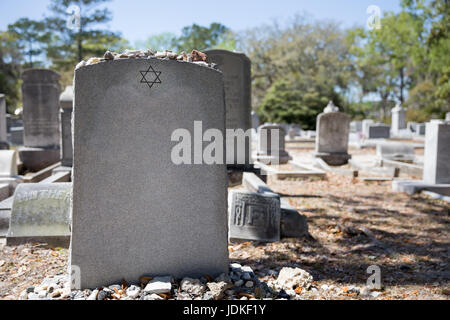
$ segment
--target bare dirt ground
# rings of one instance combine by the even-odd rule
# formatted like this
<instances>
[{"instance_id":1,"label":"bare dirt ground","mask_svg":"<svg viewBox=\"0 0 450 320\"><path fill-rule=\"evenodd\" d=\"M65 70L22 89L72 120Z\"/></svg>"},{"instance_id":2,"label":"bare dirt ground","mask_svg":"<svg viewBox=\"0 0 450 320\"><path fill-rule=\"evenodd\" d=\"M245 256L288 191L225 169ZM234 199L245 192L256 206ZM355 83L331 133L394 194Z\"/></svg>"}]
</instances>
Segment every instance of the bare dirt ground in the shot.
<instances>
[{"instance_id":1,"label":"bare dirt ground","mask_svg":"<svg viewBox=\"0 0 450 320\"><path fill-rule=\"evenodd\" d=\"M287 266L296 266L306 270L314 277L314 289L300 294L303 299L376 299L380 300L409 299L449 299L450 287L449 253L450 247L449 238L450 207L448 203L421 195L411 196L391 192L391 182L378 182L366 183L354 178L328 173L326 180L282 181L269 181L269 186L284 197L307 218L312 239L285 239L276 243L247 242L229 245L231 262L250 266L256 271L278 270ZM67 249L45 249L38 245L8 247L0 244L0 299L17 299L23 289L39 285L46 276L64 273L67 262ZM369 276L366 271L372 265L380 266L381 270L381 281L383 288L377 297L372 296L364 297L353 291L351 286L364 287ZM267 275L260 280L268 280Z\"/></svg>"}]
</instances>

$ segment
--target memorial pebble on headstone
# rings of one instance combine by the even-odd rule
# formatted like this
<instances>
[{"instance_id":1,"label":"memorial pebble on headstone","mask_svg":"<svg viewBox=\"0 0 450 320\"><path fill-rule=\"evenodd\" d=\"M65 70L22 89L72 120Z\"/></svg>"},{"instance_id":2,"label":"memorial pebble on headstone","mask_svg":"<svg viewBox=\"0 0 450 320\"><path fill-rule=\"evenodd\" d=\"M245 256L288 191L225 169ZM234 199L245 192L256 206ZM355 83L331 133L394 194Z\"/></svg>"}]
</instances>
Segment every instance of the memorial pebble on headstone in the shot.
<instances>
[{"instance_id":1,"label":"memorial pebble on headstone","mask_svg":"<svg viewBox=\"0 0 450 320\"><path fill-rule=\"evenodd\" d=\"M8 132L7 128L7 124L6 111L7 111L6 106L6 100L5 95L0 93L0 150L7 150L9 149L9 145L7 142L7 132Z\"/></svg>"},{"instance_id":2,"label":"memorial pebble on headstone","mask_svg":"<svg viewBox=\"0 0 450 320\"><path fill-rule=\"evenodd\" d=\"M12 205L10 223L7 239L7 246L22 244L28 242L38 242L45 243L52 246L61 246L68 247L70 240L70 213L71 183L38 183L36 184L19 184L15 191Z\"/></svg>"},{"instance_id":3,"label":"memorial pebble on headstone","mask_svg":"<svg viewBox=\"0 0 450 320\"><path fill-rule=\"evenodd\" d=\"M251 110L251 61L245 54L224 50L210 50L205 52L210 62L217 64L218 69L223 72L225 94L226 116L226 130L243 130L243 133L249 133L252 127ZM227 158L227 162L228 168L247 167L251 164L251 135L246 136L245 141L241 141L236 137L227 134L226 142ZM234 152L229 151L234 148Z\"/></svg>"},{"instance_id":4,"label":"memorial pebble on headstone","mask_svg":"<svg viewBox=\"0 0 450 320\"><path fill-rule=\"evenodd\" d=\"M203 130L212 129L225 133L225 115L223 75L204 62L200 64L151 57L132 59L119 59L78 67L75 72L74 90L73 220L70 256L72 284L83 288L93 288L118 283L123 279L135 284L142 275L185 277L215 276L228 271L227 223L227 172L225 164L208 165L201 161L202 147L210 146L194 130L194 122L201 122ZM174 138L174 133L183 132L181 144L188 145L189 152L183 155L186 163L176 164L172 158L176 146L180 145L180 137ZM195 156L192 162L191 145Z\"/></svg>"},{"instance_id":5,"label":"memorial pebble on headstone","mask_svg":"<svg viewBox=\"0 0 450 320\"><path fill-rule=\"evenodd\" d=\"M271 242L280 241L280 200L279 195L267 193L262 194L260 193L245 192L232 190L229 194L229 239L232 241L237 239L244 240L251 240Z\"/></svg>"},{"instance_id":6,"label":"memorial pebble on headstone","mask_svg":"<svg viewBox=\"0 0 450 320\"><path fill-rule=\"evenodd\" d=\"M24 140L25 147L19 150L19 156L26 169L33 171L38 171L50 165L57 163L60 159L60 139L59 106L60 86L58 82L60 75L52 70L38 69L30 69L23 72L22 76L23 82L22 86L23 106Z\"/></svg>"},{"instance_id":7,"label":"memorial pebble on headstone","mask_svg":"<svg viewBox=\"0 0 450 320\"><path fill-rule=\"evenodd\" d=\"M348 153L348 145L350 125L350 116L340 112L338 107L334 105L331 100L328 105L324 110L317 118L317 132L315 150L315 157L323 159L327 164L337 166L346 164L351 157Z\"/></svg>"}]
</instances>

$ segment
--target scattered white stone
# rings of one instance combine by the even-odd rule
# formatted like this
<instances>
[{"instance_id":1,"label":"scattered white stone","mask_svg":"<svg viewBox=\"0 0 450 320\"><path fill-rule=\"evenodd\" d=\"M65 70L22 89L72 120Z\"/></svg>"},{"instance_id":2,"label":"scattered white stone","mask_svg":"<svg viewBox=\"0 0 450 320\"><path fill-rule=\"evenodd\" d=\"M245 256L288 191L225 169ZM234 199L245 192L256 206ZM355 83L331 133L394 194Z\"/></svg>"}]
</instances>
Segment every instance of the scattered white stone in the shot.
<instances>
[{"instance_id":1,"label":"scattered white stone","mask_svg":"<svg viewBox=\"0 0 450 320\"><path fill-rule=\"evenodd\" d=\"M199 280L195 279L188 278L184 278L181 282L180 286L182 291L189 293L190 295L197 296L201 296L206 290L206 286L202 284Z\"/></svg>"},{"instance_id":2,"label":"scattered white stone","mask_svg":"<svg viewBox=\"0 0 450 320\"><path fill-rule=\"evenodd\" d=\"M141 291L139 287L132 285L126 291L127 296L133 299L135 299L139 296L140 292Z\"/></svg>"},{"instance_id":3,"label":"scattered white stone","mask_svg":"<svg viewBox=\"0 0 450 320\"><path fill-rule=\"evenodd\" d=\"M95 289L97 290L93 290L91 294L89 295L87 299L88 301L92 301L96 300L97 296L99 292L99 290Z\"/></svg>"},{"instance_id":4,"label":"scattered white stone","mask_svg":"<svg viewBox=\"0 0 450 320\"><path fill-rule=\"evenodd\" d=\"M293 289L296 287L301 287L307 289L310 287L313 281L313 277L306 271L299 268L283 268L280 272L276 282L281 287L286 290Z\"/></svg>"},{"instance_id":5,"label":"scattered white stone","mask_svg":"<svg viewBox=\"0 0 450 320\"><path fill-rule=\"evenodd\" d=\"M212 295L215 300L220 300L223 296L225 291L232 288L233 286L233 284L225 282L220 282L218 283L212 282L208 283L207 282L207 286L210 291Z\"/></svg>"},{"instance_id":6,"label":"scattered white stone","mask_svg":"<svg viewBox=\"0 0 450 320\"><path fill-rule=\"evenodd\" d=\"M370 295L371 291L368 287L364 286L366 287L363 287L360 291L360 295L364 297L366 297Z\"/></svg>"},{"instance_id":7,"label":"scattered white stone","mask_svg":"<svg viewBox=\"0 0 450 320\"><path fill-rule=\"evenodd\" d=\"M250 273L253 273L253 269L252 268L248 266L245 266L241 268L242 272L248 273L252 274Z\"/></svg>"},{"instance_id":8,"label":"scattered white stone","mask_svg":"<svg viewBox=\"0 0 450 320\"><path fill-rule=\"evenodd\" d=\"M327 291L331 288L327 285L325 284L321 286L321 289L325 291Z\"/></svg>"},{"instance_id":9,"label":"scattered white stone","mask_svg":"<svg viewBox=\"0 0 450 320\"><path fill-rule=\"evenodd\" d=\"M253 281L248 281L245 283L245 287L250 288L252 288L254 285Z\"/></svg>"},{"instance_id":10,"label":"scattered white stone","mask_svg":"<svg viewBox=\"0 0 450 320\"><path fill-rule=\"evenodd\" d=\"M297 293L293 290L286 290L285 292L292 298L296 297Z\"/></svg>"},{"instance_id":11,"label":"scattered white stone","mask_svg":"<svg viewBox=\"0 0 450 320\"><path fill-rule=\"evenodd\" d=\"M150 300L164 300L164 298L163 298L157 294L152 294L149 296Z\"/></svg>"},{"instance_id":12,"label":"scattered white stone","mask_svg":"<svg viewBox=\"0 0 450 320\"><path fill-rule=\"evenodd\" d=\"M153 294L161 294L170 293L172 286L171 281L171 277L169 276L165 276L167 277L157 277L150 281L147 285L144 290L146 293Z\"/></svg>"},{"instance_id":13,"label":"scattered white stone","mask_svg":"<svg viewBox=\"0 0 450 320\"><path fill-rule=\"evenodd\" d=\"M376 298L380 295L381 295L381 292L374 291L376 292L371 292L370 295L371 297Z\"/></svg>"}]
</instances>

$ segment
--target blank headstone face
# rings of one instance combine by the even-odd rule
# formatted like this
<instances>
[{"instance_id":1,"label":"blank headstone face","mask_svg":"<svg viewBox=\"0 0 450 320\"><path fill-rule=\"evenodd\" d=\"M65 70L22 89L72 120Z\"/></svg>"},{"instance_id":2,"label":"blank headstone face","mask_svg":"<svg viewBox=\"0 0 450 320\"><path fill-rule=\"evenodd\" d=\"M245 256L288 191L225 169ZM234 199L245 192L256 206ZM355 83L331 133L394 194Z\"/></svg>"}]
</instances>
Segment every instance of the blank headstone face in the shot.
<instances>
[{"instance_id":1,"label":"blank headstone face","mask_svg":"<svg viewBox=\"0 0 450 320\"><path fill-rule=\"evenodd\" d=\"M251 111L251 63L249 59L246 55L225 50L211 50L206 52L210 61L216 64L223 73L225 93L226 117L226 129L241 129L246 131L252 128ZM245 158L235 156L234 160L235 164L248 164L250 160L250 141L246 141ZM230 148L237 143L232 138L227 140L227 148Z\"/></svg>"},{"instance_id":2,"label":"blank headstone face","mask_svg":"<svg viewBox=\"0 0 450 320\"><path fill-rule=\"evenodd\" d=\"M391 128L389 125L383 124L370 124L368 127L368 138L371 139L389 139L390 137L390 132Z\"/></svg>"},{"instance_id":3,"label":"blank headstone face","mask_svg":"<svg viewBox=\"0 0 450 320\"><path fill-rule=\"evenodd\" d=\"M73 228L71 248L72 265L80 267L82 288L93 288L126 280L135 284L143 274L181 276L217 275L228 270L227 230L227 174L225 165L175 165L171 159L172 148L180 142L171 142L171 135L177 129L187 129L194 138L194 121L203 121L203 131L212 128L225 132L225 112L222 74L218 71L190 63L153 59L120 60L110 61L84 67L75 71L73 198Z\"/></svg>"},{"instance_id":4,"label":"blank headstone face","mask_svg":"<svg viewBox=\"0 0 450 320\"><path fill-rule=\"evenodd\" d=\"M55 71L40 69L31 69L25 71L22 75L23 82L22 86L23 106L24 136L24 143L26 147L59 148L60 142L59 105L60 87L58 83L60 77Z\"/></svg>"},{"instance_id":5,"label":"blank headstone face","mask_svg":"<svg viewBox=\"0 0 450 320\"><path fill-rule=\"evenodd\" d=\"M424 166L423 179L425 183L434 184L450 184L450 123L437 120L426 123L425 151L424 152Z\"/></svg>"},{"instance_id":6,"label":"blank headstone face","mask_svg":"<svg viewBox=\"0 0 450 320\"><path fill-rule=\"evenodd\" d=\"M347 153L348 147L350 116L339 112L332 112L330 113L323 113L318 116L317 124L316 147L316 152L321 153Z\"/></svg>"},{"instance_id":7,"label":"blank headstone face","mask_svg":"<svg viewBox=\"0 0 450 320\"><path fill-rule=\"evenodd\" d=\"M280 200L278 195L272 194L265 194L231 191L229 197L230 206L229 213L229 239L238 239L262 241L280 241Z\"/></svg>"}]
</instances>

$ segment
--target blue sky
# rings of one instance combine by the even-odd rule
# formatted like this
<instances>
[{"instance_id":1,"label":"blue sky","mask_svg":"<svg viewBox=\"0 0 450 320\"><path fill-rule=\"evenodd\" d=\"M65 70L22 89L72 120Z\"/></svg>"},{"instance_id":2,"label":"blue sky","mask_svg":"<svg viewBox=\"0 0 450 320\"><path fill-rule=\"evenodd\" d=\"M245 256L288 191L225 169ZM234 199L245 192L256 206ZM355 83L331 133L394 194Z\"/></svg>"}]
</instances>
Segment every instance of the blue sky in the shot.
<instances>
[{"instance_id":1,"label":"blue sky","mask_svg":"<svg viewBox=\"0 0 450 320\"><path fill-rule=\"evenodd\" d=\"M138 40L145 40L148 36L165 32L179 33L182 27L196 23L202 25L208 25L212 22L219 22L238 32L245 29L262 25L275 20L283 22L297 14L307 13L313 18L318 20L329 19L340 21L344 27L350 27L356 25L365 25L369 16L366 12L368 5L378 5L382 11L400 11L400 0L280 0L276 1L258 0L222 0L198 1L174 0L170 1L140 0L114 0L107 5L113 14L113 20L107 25L108 29L121 32L124 37L133 43ZM0 0L0 30L5 30L7 25L22 17L27 17L31 19L39 19L49 14L47 8L51 0Z\"/></svg>"}]
</instances>

